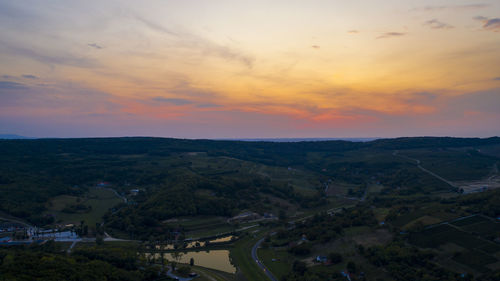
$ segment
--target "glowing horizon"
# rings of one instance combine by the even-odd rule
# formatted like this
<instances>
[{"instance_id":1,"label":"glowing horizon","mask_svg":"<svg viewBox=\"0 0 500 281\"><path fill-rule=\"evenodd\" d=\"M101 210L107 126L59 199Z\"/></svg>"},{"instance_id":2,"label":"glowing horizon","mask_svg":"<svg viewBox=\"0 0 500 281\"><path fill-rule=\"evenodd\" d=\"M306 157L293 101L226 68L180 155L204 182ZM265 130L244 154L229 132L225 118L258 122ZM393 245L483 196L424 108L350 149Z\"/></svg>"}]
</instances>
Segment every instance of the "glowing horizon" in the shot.
<instances>
[{"instance_id":1,"label":"glowing horizon","mask_svg":"<svg viewBox=\"0 0 500 281\"><path fill-rule=\"evenodd\" d=\"M324 137L385 137L425 135L486 136L500 135L500 3L496 1L300 1L108 1L102 3L95 1L48 1L0 1L0 132L39 137L125 136L140 135L197 138Z\"/></svg>"}]
</instances>

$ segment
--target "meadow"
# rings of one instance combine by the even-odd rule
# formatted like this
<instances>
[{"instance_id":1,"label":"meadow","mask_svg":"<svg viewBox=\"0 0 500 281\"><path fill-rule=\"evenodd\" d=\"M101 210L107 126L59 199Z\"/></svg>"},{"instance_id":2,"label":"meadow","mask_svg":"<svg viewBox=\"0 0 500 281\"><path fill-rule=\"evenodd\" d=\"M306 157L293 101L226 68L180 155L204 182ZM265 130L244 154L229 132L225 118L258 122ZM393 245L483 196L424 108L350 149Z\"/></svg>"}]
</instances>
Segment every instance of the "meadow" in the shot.
<instances>
[{"instance_id":1,"label":"meadow","mask_svg":"<svg viewBox=\"0 0 500 281\"><path fill-rule=\"evenodd\" d=\"M486 266L498 262L497 253L500 253L500 245L487 239L490 234L498 233L500 224L489 218L478 215L474 215L466 218L453 221L449 223L445 223L433 226L417 233L411 233L408 240L410 243L423 248L432 248L438 251L442 251L444 245L451 243L460 246L462 250L457 250L451 254L453 260L476 270L482 274L491 270ZM480 229L475 227L480 225Z\"/></svg>"}]
</instances>

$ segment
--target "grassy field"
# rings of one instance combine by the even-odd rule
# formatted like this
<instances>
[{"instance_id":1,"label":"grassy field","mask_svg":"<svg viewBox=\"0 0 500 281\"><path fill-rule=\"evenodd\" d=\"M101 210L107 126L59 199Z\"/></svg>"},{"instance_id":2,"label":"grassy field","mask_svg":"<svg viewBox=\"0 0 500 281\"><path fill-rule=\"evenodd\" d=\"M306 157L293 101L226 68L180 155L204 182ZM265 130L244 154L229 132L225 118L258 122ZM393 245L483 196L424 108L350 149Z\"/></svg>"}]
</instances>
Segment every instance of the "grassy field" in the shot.
<instances>
[{"instance_id":1,"label":"grassy field","mask_svg":"<svg viewBox=\"0 0 500 281\"><path fill-rule=\"evenodd\" d=\"M493 223L490 221L485 221L487 222L482 222L469 225L462 227L464 230L472 233L476 233L482 236L491 235L495 235L495 234L500 232L500 223Z\"/></svg>"},{"instance_id":2,"label":"grassy field","mask_svg":"<svg viewBox=\"0 0 500 281\"><path fill-rule=\"evenodd\" d=\"M405 214L403 214L391 221L391 224L397 227L401 228L412 223L415 223L418 219L425 225L435 224L436 223L453 219L458 217L459 215L457 214L446 212L446 207L442 205L438 204L430 204L422 206L418 209Z\"/></svg>"},{"instance_id":3,"label":"grassy field","mask_svg":"<svg viewBox=\"0 0 500 281\"><path fill-rule=\"evenodd\" d=\"M487 218L480 216L473 216L462 219L453 221L449 224L442 224L425 230L419 233L412 233L409 237L409 242L417 246L425 248L434 248L440 252L439 262L443 264L450 264L452 271L456 266L451 262L444 261L451 258L455 262L462 264L480 273L485 273L489 271L488 265L496 263L499 261L495 254L500 252L500 246L484 238L487 235L496 234L499 228L499 224Z\"/></svg>"},{"instance_id":4,"label":"grassy field","mask_svg":"<svg viewBox=\"0 0 500 281\"><path fill-rule=\"evenodd\" d=\"M234 248L231 249L230 254L232 260L236 265L238 269L245 277L246 281L261 281L268 280L267 276L260 269L252 258L251 255L251 250L254 244L263 237L265 236L264 229L258 232L259 234L254 237L250 235L242 239L235 243Z\"/></svg>"},{"instance_id":5,"label":"grassy field","mask_svg":"<svg viewBox=\"0 0 500 281\"><path fill-rule=\"evenodd\" d=\"M442 220L438 218L431 216L423 216L419 218L414 220L403 226L402 227L403 230L407 230L412 229L415 225L420 224L424 226L433 225L442 222Z\"/></svg>"},{"instance_id":6,"label":"grassy field","mask_svg":"<svg viewBox=\"0 0 500 281\"><path fill-rule=\"evenodd\" d=\"M372 264L361 255L357 248L358 243L365 246L382 245L390 241L393 236L385 229L372 229L367 226L346 228L344 237L340 238L325 244L315 244L312 246L311 253L306 256L296 256L290 253L284 248L263 248L258 250L259 257L270 271L276 276L278 280L290 273L292 264L296 260L300 260L306 263L310 272L320 272L325 276L330 276L334 273L338 273L346 268L347 263L351 260L355 262L360 272L363 271L369 276L375 279L380 277L384 280L391 280L388 275ZM332 252L342 254L343 260L340 264L326 266L314 262L315 256L325 256ZM273 242L276 242L273 238Z\"/></svg>"},{"instance_id":7,"label":"grassy field","mask_svg":"<svg viewBox=\"0 0 500 281\"><path fill-rule=\"evenodd\" d=\"M380 222L385 221L386 217L389 213L390 208L377 208L373 210L375 218Z\"/></svg>"},{"instance_id":8,"label":"grassy field","mask_svg":"<svg viewBox=\"0 0 500 281\"><path fill-rule=\"evenodd\" d=\"M378 245L383 244L387 236L390 240L390 236L386 233L377 233L373 234L365 229L360 228L356 228L349 231L355 235L351 237L347 236L343 238L338 239L333 242L327 244L315 246L313 249L313 254L305 260L309 265L309 270L317 272L322 272L329 275L345 270L349 261L355 262L358 272L365 271L366 276L370 276L370 280L376 280L379 278L383 280L393 280L385 272L368 261L365 257L361 255L357 249L357 245L359 241L364 241L366 245ZM334 265L326 266L313 263L312 260L316 255L326 255L331 252L341 254L343 259L341 263ZM376 240L368 237L367 235L377 236Z\"/></svg>"},{"instance_id":9,"label":"grassy field","mask_svg":"<svg viewBox=\"0 0 500 281\"><path fill-rule=\"evenodd\" d=\"M234 231L238 228L241 228L249 225L248 223L237 225L239 226L232 225L226 222L226 218L210 216L204 216L200 217L185 217L181 219L177 220L169 220L166 224L173 226L180 226L186 229L186 238L198 238L214 236Z\"/></svg>"},{"instance_id":10,"label":"grassy field","mask_svg":"<svg viewBox=\"0 0 500 281\"><path fill-rule=\"evenodd\" d=\"M195 279L197 281L230 281L235 280L235 275L220 271L206 268L198 266L191 266L192 270L193 271L197 273L200 276Z\"/></svg>"},{"instance_id":11,"label":"grassy field","mask_svg":"<svg viewBox=\"0 0 500 281\"><path fill-rule=\"evenodd\" d=\"M270 248L264 249L260 248L262 249L258 249L258 256L269 270L276 276L279 281L282 277L286 275L292 270L291 266L295 258L289 254L285 249L274 249Z\"/></svg>"},{"instance_id":12,"label":"grassy field","mask_svg":"<svg viewBox=\"0 0 500 281\"><path fill-rule=\"evenodd\" d=\"M419 233L414 233L410 235L410 243L414 244L421 247L428 248L434 248L446 243L451 242L461 246L465 248L472 249L476 248L477 249L484 247L490 247L493 249L500 250L500 246L486 240L477 237L471 234L458 229L448 225L440 225L440 226L425 230Z\"/></svg>"},{"instance_id":13,"label":"grassy field","mask_svg":"<svg viewBox=\"0 0 500 281\"><path fill-rule=\"evenodd\" d=\"M329 187L326 193L329 196L337 196L337 195L341 196L345 196L347 195L349 190L353 190L355 193L360 187L361 186L354 184L352 184L336 181L329 184Z\"/></svg>"},{"instance_id":14,"label":"grassy field","mask_svg":"<svg viewBox=\"0 0 500 281\"><path fill-rule=\"evenodd\" d=\"M481 216L472 216L462 219L456 220L450 223L456 226L461 227L478 223L487 222L491 221Z\"/></svg>"},{"instance_id":15,"label":"grassy field","mask_svg":"<svg viewBox=\"0 0 500 281\"><path fill-rule=\"evenodd\" d=\"M209 157L202 153L200 154L191 154L188 156L191 161L191 168L196 172L205 176L230 175L239 176L252 174L262 176L278 183L286 183L304 192L311 189L313 190L320 185L319 175L309 171L289 167L271 166L229 157Z\"/></svg>"},{"instance_id":16,"label":"grassy field","mask_svg":"<svg viewBox=\"0 0 500 281\"><path fill-rule=\"evenodd\" d=\"M103 189L90 188L89 192L82 198L80 198L80 203L86 205L91 206L91 210L86 213L66 213L62 211L66 206L77 203L78 197L64 195L56 197L50 201L46 213L55 215L56 221L65 224L71 223L78 224L83 220L88 226L95 226L96 223L101 222L103 216L107 210L123 201L119 198L111 190Z\"/></svg>"},{"instance_id":17,"label":"grassy field","mask_svg":"<svg viewBox=\"0 0 500 281\"><path fill-rule=\"evenodd\" d=\"M489 270L485 265L497 262L497 259L481 252L476 250L468 250L459 254L453 258L456 261L472 268L480 272L488 272Z\"/></svg>"},{"instance_id":18,"label":"grassy field","mask_svg":"<svg viewBox=\"0 0 500 281\"><path fill-rule=\"evenodd\" d=\"M422 166L443 177L446 179L454 181L463 180L475 180L480 179L488 175L496 160L491 157L481 154L474 150L466 148L461 148L457 149L437 149L431 150L427 149L423 149L407 151L401 151L400 154L410 157L415 158L420 160Z\"/></svg>"}]
</instances>

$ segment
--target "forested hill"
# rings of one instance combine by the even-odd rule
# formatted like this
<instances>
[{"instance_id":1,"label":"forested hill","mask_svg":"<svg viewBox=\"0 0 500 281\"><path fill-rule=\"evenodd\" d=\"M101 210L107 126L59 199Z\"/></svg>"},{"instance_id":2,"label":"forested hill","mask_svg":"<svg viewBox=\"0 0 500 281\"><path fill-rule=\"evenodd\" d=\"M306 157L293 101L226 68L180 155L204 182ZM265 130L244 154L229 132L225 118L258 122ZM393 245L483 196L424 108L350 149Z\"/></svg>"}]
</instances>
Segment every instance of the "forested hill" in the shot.
<instances>
[{"instance_id":1,"label":"forested hill","mask_svg":"<svg viewBox=\"0 0 500 281\"><path fill-rule=\"evenodd\" d=\"M299 155L305 152L332 152L353 150L367 148L392 150L398 149L433 148L446 148L500 144L500 137L482 138L423 137L414 137L387 139L380 139L368 142L355 142L339 140L331 141L276 142L256 141L257 142L245 141L201 140L142 137L125 137L123 138L95 138L59 139L0 140L0 153L4 155L17 156L21 155L38 154L44 155L61 153L92 154L116 155L139 154L153 154L166 155L177 152L204 152L221 155L226 154L234 157L239 156L247 159L258 158L270 160L283 153L290 155Z\"/></svg>"},{"instance_id":2,"label":"forested hill","mask_svg":"<svg viewBox=\"0 0 500 281\"><path fill-rule=\"evenodd\" d=\"M251 206L262 208L273 207L257 205L265 198L280 198L300 207L307 208L323 202L324 182L329 179L352 185L350 196L361 196L367 184L374 180L383 184L387 192L397 188L397 193L406 194L418 192L427 193L451 187L419 171L411 161L392 155L395 150L408 151L426 158L430 166L434 164L453 179L475 179L485 176L498 159L490 154L483 154L471 148L500 146L500 138L452 138L428 137L381 139L368 142L333 141L285 142L264 142L197 140L141 137L123 138L50 139L0 140L0 210L39 224L46 221L48 202L51 198L62 195L81 196L100 181L109 181L118 192L127 193L131 186L141 186L145 192L136 205L127 207L130 212L140 216L148 216L161 220L180 215L195 215L201 212L228 216ZM191 194L186 200L192 203L188 208L176 206L174 210L163 204L159 198L183 198L187 194ZM217 209L210 209L218 201Z\"/></svg>"}]
</instances>

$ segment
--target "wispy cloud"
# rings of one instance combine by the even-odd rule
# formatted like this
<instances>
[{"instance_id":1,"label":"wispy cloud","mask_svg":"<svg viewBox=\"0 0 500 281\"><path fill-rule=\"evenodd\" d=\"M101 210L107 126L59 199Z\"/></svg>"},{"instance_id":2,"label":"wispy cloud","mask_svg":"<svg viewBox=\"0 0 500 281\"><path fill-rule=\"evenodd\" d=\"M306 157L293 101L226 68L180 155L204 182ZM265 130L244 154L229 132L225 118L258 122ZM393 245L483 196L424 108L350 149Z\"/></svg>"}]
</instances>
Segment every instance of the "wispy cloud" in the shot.
<instances>
[{"instance_id":1,"label":"wispy cloud","mask_svg":"<svg viewBox=\"0 0 500 281\"><path fill-rule=\"evenodd\" d=\"M376 39L380 39L396 37L400 37L406 35L406 33L398 32L387 32L380 35L381 36L376 37Z\"/></svg>"},{"instance_id":2,"label":"wispy cloud","mask_svg":"<svg viewBox=\"0 0 500 281\"><path fill-rule=\"evenodd\" d=\"M440 11L449 10L454 11L469 10L473 10L486 8L491 6L490 4L482 3L479 3L475 4L455 5L430 6L426 6L413 9L411 10L414 11L422 11L429 12Z\"/></svg>"},{"instance_id":3,"label":"wispy cloud","mask_svg":"<svg viewBox=\"0 0 500 281\"><path fill-rule=\"evenodd\" d=\"M45 51L40 49L30 48L13 45L9 43L4 41L0 41L0 52L8 53L9 55L18 56L31 59L45 64L54 65L68 65L78 67L87 68L95 66L96 62L91 59L79 56L68 53L61 52L53 55L53 51Z\"/></svg>"},{"instance_id":4,"label":"wispy cloud","mask_svg":"<svg viewBox=\"0 0 500 281\"><path fill-rule=\"evenodd\" d=\"M312 45L311 47L314 49L320 49L320 46L318 45Z\"/></svg>"},{"instance_id":5,"label":"wispy cloud","mask_svg":"<svg viewBox=\"0 0 500 281\"><path fill-rule=\"evenodd\" d=\"M500 77L496 77L494 78L493 79L493 80L500 81Z\"/></svg>"},{"instance_id":6,"label":"wispy cloud","mask_svg":"<svg viewBox=\"0 0 500 281\"><path fill-rule=\"evenodd\" d=\"M38 77L34 75L29 74L25 74L21 76L23 77L23 78L36 80L37 78L38 80Z\"/></svg>"},{"instance_id":7,"label":"wispy cloud","mask_svg":"<svg viewBox=\"0 0 500 281\"><path fill-rule=\"evenodd\" d=\"M196 107L201 108L214 108L221 107L221 105L209 103L203 103L205 104L200 104L196 105Z\"/></svg>"},{"instance_id":8,"label":"wispy cloud","mask_svg":"<svg viewBox=\"0 0 500 281\"><path fill-rule=\"evenodd\" d=\"M350 30L346 32L350 34L356 34L360 32L357 30Z\"/></svg>"},{"instance_id":9,"label":"wispy cloud","mask_svg":"<svg viewBox=\"0 0 500 281\"><path fill-rule=\"evenodd\" d=\"M483 29L490 31L496 32L500 32L500 18L489 18L482 16L475 16L474 19L482 22L483 24Z\"/></svg>"},{"instance_id":10,"label":"wispy cloud","mask_svg":"<svg viewBox=\"0 0 500 281\"><path fill-rule=\"evenodd\" d=\"M0 81L0 92L2 95L0 106L0 115L5 114L22 117L33 116L43 117L44 116L56 116L71 119L81 114L104 113L119 113L120 106L113 101L118 98L107 93L94 90L76 84L52 81L49 85L39 85L37 84L29 85L14 82ZM62 119L58 121L64 122Z\"/></svg>"},{"instance_id":11,"label":"wispy cloud","mask_svg":"<svg viewBox=\"0 0 500 281\"><path fill-rule=\"evenodd\" d=\"M158 32L166 34L177 37L180 37L180 33L179 35L178 33L166 28L163 26L154 22L144 18L138 15L135 15L135 19L140 22L142 23L149 28Z\"/></svg>"},{"instance_id":12,"label":"wispy cloud","mask_svg":"<svg viewBox=\"0 0 500 281\"><path fill-rule=\"evenodd\" d=\"M96 49L103 49L103 47L95 43L89 43L88 46Z\"/></svg>"},{"instance_id":13,"label":"wispy cloud","mask_svg":"<svg viewBox=\"0 0 500 281\"><path fill-rule=\"evenodd\" d=\"M440 21L436 19L432 19L425 22L424 25L429 27L433 29L449 29L454 28L453 26L446 23Z\"/></svg>"},{"instance_id":14,"label":"wispy cloud","mask_svg":"<svg viewBox=\"0 0 500 281\"><path fill-rule=\"evenodd\" d=\"M253 68L254 59L252 56L227 46L221 45L201 36L195 34L181 29L177 31L173 31L155 22L136 15L134 18L145 26L152 30L171 37L174 41L174 46L186 49L197 50L202 56L213 56L227 60L241 63L249 68Z\"/></svg>"},{"instance_id":15,"label":"wispy cloud","mask_svg":"<svg viewBox=\"0 0 500 281\"><path fill-rule=\"evenodd\" d=\"M180 106L181 105L193 104L193 101L185 99L179 98L172 98L158 97L151 99L156 102L167 103Z\"/></svg>"},{"instance_id":16,"label":"wispy cloud","mask_svg":"<svg viewBox=\"0 0 500 281\"><path fill-rule=\"evenodd\" d=\"M8 81L0 81L0 90L17 90L26 89L29 88L25 85L20 83Z\"/></svg>"}]
</instances>

